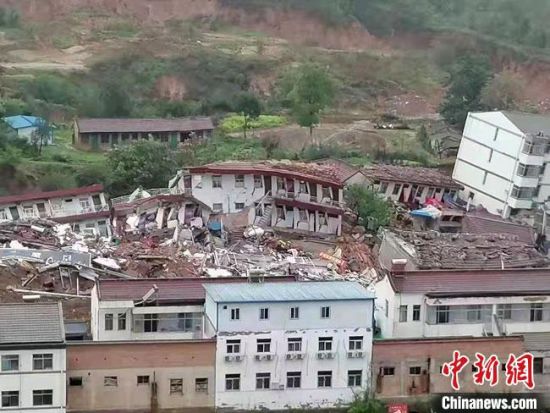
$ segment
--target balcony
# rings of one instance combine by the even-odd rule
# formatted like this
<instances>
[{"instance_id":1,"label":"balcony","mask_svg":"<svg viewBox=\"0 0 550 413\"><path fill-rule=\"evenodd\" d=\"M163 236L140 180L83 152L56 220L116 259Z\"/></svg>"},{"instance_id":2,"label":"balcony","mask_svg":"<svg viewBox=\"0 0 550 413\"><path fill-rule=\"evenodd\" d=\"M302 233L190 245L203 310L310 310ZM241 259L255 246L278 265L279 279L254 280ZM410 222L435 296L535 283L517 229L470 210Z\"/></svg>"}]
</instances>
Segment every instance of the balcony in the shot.
<instances>
[{"instance_id":1,"label":"balcony","mask_svg":"<svg viewBox=\"0 0 550 413\"><path fill-rule=\"evenodd\" d=\"M342 209L344 208L344 203L339 201L334 200L328 197L321 198L305 193L301 193L289 192L285 190L280 189L275 192L272 197L275 199L290 200L319 205L332 207Z\"/></svg>"},{"instance_id":2,"label":"balcony","mask_svg":"<svg viewBox=\"0 0 550 413\"><path fill-rule=\"evenodd\" d=\"M52 213L51 217L56 218L86 214L107 211L109 211L109 205L101 205L85 207L69 208L60 208L56 209L52 204Z\"/></svg>"}]
</instances>

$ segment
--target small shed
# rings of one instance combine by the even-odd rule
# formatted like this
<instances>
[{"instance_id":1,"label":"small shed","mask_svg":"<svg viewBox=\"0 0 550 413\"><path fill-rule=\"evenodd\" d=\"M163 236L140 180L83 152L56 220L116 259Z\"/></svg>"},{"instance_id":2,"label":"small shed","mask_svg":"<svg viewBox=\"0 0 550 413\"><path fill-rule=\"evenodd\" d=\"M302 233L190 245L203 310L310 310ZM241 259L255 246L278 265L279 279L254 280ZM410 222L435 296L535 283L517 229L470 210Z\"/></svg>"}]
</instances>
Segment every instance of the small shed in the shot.
<instances>
[{"instance_id":1,"label":"small shed","mask_svg":"<svg viewBox=\"0 0 550 413\"><path fill-rule=\"evenodd\" d=\"M47 138L43 140L42 145L49 145L53 144L53 130L48 124L46 120L40 117L21 115L15 115L17 116L4 117L3 121L15 132L18 137L26 139L29 144L35 143L37 141L40 128L44 126L48 128Z\"/></svg>"}]
</instances>

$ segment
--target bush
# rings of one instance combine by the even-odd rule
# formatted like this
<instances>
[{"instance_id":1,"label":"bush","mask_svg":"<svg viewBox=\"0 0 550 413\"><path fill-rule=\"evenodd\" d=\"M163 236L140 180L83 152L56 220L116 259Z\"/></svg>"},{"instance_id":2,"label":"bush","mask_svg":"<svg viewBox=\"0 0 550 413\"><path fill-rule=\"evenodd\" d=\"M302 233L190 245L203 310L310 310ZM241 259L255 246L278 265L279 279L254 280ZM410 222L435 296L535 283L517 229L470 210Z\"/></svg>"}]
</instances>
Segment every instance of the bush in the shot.
<instances>
[{"instance_id":1,"label":"bush","mask_svg":"<svg viewBox=\"0 0 550 413\"><path fill-rule=\"evenodd\" d=\"M19 26L19 21L20 19L19 12L16 10L8 8L0 7L0 27L15 27Z\"/></svg>"},{"instance_id":2,"label":"bush","mask_svg":"<svg viewBox=\"0 0 550 413\"><path fill-rule=\"evenodd\" d=\"M108 167L103 163L98 164L93 164L84 166L78 170L76 172L75 178L78 186L86 186L100 183L107 187L110 181L110 176Z\"/></svg>"},{"instance_id":3,"label":"bush","mask_svg":"<svg viewBox=\"0 0 550 413\"><path fill-rule=\"evenodd\" d=\"M284 125L287 123L286 118L276 115L261 115L256 119L250 120L249 123L251 129L259 129L279 127ZM243 128L244 120L242 115L229 115L223 119L220 125L220 130L226 133L229 133L242 131Z\"/></svg>"},{"instance_id":4,"label":"bush","mask_svg":"<svg viewBox=\"0 0 550 413\"><path fill-rule=\"evenodd\" d=\"M48 170L37 179L37 184L42 191L51 191L69 188L74 188L78 186L75 179L71 174L66 171L52 170Z\"/></svg>"},{"instance_id":5,"label":"bush","mask_svg":"<svg viewBox=\"0 0 550 413\"><path fill-rule=\"evenodd\" d=\"M345 196L346 202L349 207L356 212L360 221L370 229L374 231L378 229L379 227L388 225L390 221L392 208L390 204L385 200L379 197L379 195L370 189L363 186L355 184L346 189Z\"/></svg>"}]
</instances>

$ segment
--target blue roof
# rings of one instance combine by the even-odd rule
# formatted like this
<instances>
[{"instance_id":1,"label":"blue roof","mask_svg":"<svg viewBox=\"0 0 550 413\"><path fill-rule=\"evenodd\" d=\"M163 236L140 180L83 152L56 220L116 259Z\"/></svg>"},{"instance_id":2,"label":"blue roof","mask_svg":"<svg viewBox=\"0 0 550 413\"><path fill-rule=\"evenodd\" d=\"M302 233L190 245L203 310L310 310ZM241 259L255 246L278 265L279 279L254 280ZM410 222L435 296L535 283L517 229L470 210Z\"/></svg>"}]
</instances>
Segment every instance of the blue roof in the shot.
<instances>
[{"instance_id":1,"label":"blue roof","mask_svg":"<svg viewBox=\"0 0 550 413\"><path fill-rule=\"evenodd\" d=\"M39 117L32 116L16 115L18 116L13 116L2 118L8 125L14 129L22 129L26 128L39 126L44 120Z\"/></svg>"},{"instance_id":2,"label":"blue roof","mask_svg":"<svg viewBox=\"0 0 550 413\"><path fill-rule=\"evenodd\" d=\"M358 283L354 282L340 281L327 281L323 282L252 283L244 284L204 284L203 286L206 291L207 296L211 297L215 302L228 303L257 302L273 302L343 300L365 300L374 298L374 294L368 291Z\"/></svg>"}]
</instances>

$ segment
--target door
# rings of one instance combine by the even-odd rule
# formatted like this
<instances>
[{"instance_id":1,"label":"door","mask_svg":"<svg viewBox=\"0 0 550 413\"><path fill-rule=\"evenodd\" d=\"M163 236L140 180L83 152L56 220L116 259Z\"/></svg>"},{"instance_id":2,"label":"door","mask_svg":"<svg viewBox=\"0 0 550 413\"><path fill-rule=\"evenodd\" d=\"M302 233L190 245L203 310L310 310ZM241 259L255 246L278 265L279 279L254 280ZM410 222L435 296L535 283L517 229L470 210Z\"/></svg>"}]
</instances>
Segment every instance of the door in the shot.
<instances>
[{"instance_id":1,"label":"door","mask_svg":"<svg viewBox=\"0 0 550 413\"><path fill-rule=\"evenodd\" d=\"M271 191L272 189L272 183L271 176L264 176L264 183L265 193L267 193Z\"/></svg>"}]
</instances>

